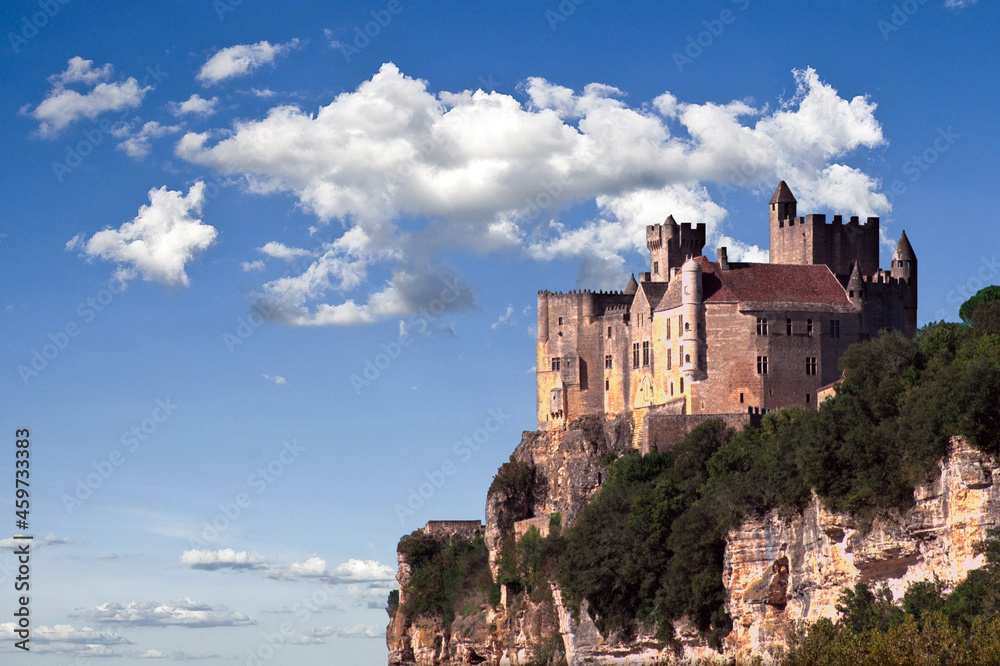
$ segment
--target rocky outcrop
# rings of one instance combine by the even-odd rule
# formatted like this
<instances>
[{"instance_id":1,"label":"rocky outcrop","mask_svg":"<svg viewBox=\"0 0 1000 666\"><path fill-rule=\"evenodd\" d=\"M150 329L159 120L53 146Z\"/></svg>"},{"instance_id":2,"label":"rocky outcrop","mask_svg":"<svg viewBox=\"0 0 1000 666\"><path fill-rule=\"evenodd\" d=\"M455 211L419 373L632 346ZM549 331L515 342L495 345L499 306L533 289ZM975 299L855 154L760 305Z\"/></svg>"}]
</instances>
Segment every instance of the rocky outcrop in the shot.
<instances>
[{"instance_id":1,"label":"rocky outcrop","mask_svg":"<svg viewBox=\"0 0 1000 666\"><path fill-rule=\"evenodd\" d=\"M762 654L784 646L795 621L813 622L821 618L837 618L836 603L842 591L860 581L888 585L897 599L911 583L938 577L950 587L964 578L969 570L982 565L982 559L974 554L974 544L984 538L986 529L1000 522L1000 494L997 464L956 437L947 458L941 463L939 478L914 490L915 506L905 513L880 517L863 532L851 517L826 511L815 498L801 515L784 519L775 512L757 520L750 521L728 535L724 576L734 628L727 640L727 652L739 658Z\"/></svg>"},{"instance_id":2,"label":"rocky outcrop","mask_svg":"<svg viewBox=\"0 0 1000 666\"><path fill-rule=\"evenodd\" d=\"M573 526L579 513L605 480L609 461L632 449L632 421L630 415L622 415L608 422L599 417L584 417L573 423L567 429L541 432L524 432L520 443L513 453L513 459L526 464L533 470L531 502L513 515L508 506L508 497L504 491L491 492L487 497L486 516L486 542L491 554L491 563L495 563L496 553L502 548L504 536L510 534L516 521L559 513L563 529Z\"/></svg>"},{"instance_id":3,"label":"rocky outcrop","mask_svg":"<svg viewBox=\"0 0 1000 666\"><path fill-rule=\"evenodd\" d=\"M734 623L722 656L708 648L694 629L681 622L675 628L675 641L669 645L641 631L634 641L619 644L600 635L584 608L576 621L563 603L560 591L553 583L550 597L535 601L523 594L457 618L447 628L439 621L394 615L387 632L391 664L429 666L485 663L491 666L529 664L548 654L552 665L564 656L568 664L652 664L678 655L685 660L735 657L739 663L783 649L796 622L837 617L836 605L842 591L860 581L888 585L898 598L910 583L938 577L950 587L983 562L973 549L989 527L1000 523L1000 465L956 438L934 481L914 489L915 506L908 511L880 517L865 527L849 516L828 511L816 497L801 514L790 516L775 512L748 522L728 535L723 581L728 591L727 606ZM533 525L544 533L549 514L560 513L564 527L573 525L580 511L604 481L608 461L631 448L631 421L621 418L607 423L582 421L563 431L525 432L513 458L531 468L530 502L518 504L515 512L502 490L488 495L485 538L495 576L497 552L518 533ZM409 582L409 565L400 557L398 577L401 599Z\"/></svg>"}]
</instances>

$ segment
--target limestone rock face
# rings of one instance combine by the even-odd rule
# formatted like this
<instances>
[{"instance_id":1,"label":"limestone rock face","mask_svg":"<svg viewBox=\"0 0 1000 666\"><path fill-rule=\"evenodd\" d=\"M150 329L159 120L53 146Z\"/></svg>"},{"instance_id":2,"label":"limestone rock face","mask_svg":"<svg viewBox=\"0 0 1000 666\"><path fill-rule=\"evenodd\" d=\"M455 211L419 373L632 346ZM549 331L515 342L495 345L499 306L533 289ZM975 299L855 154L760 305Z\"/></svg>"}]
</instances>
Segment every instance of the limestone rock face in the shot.
<instances>
[{"instance_id":1,"label":"limestone rock face","mask_svg":"<svg viewBox=\"0 0 1000 666\"><path fill-rule=\"evenodd\" d=\"M735 623L722 655L708 648L690 625L678 622L674 647L641 632L632 642L620 643L602 637L584 608L576 622L565 606L558 586L552 585L551 598L538 603L526 598L456 619L449 627L425 618L393 617L387 630L390 664L428 666L479 664L516 666L532 662L556 641L570 664L618 665L650 663L669 659L678 646L684 659L736 658L739 663L784 647L795 622L837 617L836 604L842 591L860 581L888 585L897 599L911 583L938 577L951 587L984 562L973 549L989 527L1000 523L1000 465L956 437L935 481L914 489L915 506L907 512L881 517L864 530L852 517L827 511L816 498L798 515L771 514L746 523L728 535L723 580L728 592L727 607ZM582 422L565 431L525 432L513 456L535 469L531 501L513 516L503 492L488 496L485 537L492 565L502 544L516 529L516 522L532 518L545 525L544 516L559 511L563 526L572 526L582 508L604 481L609 454L619 455L631 448L631 421L621 418L608 422ZM409 582L410 566L400 557L398 577L401 601Z\"/></svg>"},{"instance_id":2,"label":"limestone rock face","mask_svg":"<svg viewBox=\"0 0 1000 666\"><path fill-rule=\"evenodd\" d=\"M996 486L998 465L957 438L952 443L950 454L941 464L939 478L915 489L916 506L900 515L879 518L864 534L849 516L827 512L815 498L801 515L783 519L775 512L761 519L749 521L728 535L724 576L734 628L727 640L727 653L742 659L784 646L796 620L814 621L837 616L836 603L842 591L860 581L876 584L886 583L898 599L909 584L938 577L951 587L965 577L969 570L983 565L982 558L974 555L973 545L984 537L987 528L1000 522L1000 495Z\"/></svg>"}]
</instances>

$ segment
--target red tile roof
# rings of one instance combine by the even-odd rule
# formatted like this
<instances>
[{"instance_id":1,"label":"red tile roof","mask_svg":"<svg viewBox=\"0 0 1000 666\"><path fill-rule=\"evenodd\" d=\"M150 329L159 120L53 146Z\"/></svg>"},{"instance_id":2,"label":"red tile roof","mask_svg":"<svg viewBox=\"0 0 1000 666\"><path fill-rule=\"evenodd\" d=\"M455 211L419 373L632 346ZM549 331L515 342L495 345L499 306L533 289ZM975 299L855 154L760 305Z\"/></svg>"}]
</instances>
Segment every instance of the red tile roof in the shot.
<instances>
[{"instance_id":1,"label":"red tile roof","mask_svg":"<svg viewBox=\"0 0 1000 666\"><path fill-rule=\"evenodd\" d=\"M705 303L741 303L741 309L791 309L802 305L804 309L817 309L847 311L854 309L843 287L826 265L801 265L758 263L729 263L729 270L722 270L716 262L710 262L704 255L694 259L701 265L703 273L703 290ZM660 311L681 306L680 288L668 290L656 309ZM769 303L778 307L770 308Z\"/></svg>"}]
</instances>

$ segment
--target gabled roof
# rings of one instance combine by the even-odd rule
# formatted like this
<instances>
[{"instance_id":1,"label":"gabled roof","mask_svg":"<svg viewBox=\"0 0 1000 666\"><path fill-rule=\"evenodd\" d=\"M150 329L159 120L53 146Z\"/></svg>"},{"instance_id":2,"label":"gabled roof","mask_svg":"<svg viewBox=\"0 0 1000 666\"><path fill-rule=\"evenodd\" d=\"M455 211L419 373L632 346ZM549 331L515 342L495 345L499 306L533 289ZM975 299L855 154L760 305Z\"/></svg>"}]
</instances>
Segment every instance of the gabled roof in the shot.
<instances>
[{"instance_id":1,"label":"gabled roof","mask_svg":"<svg viewBox=\"0 0 1000 666\"><path fill-rule=\"evenodd\" d=\"M669 283L665 282L643 282L638 286L644 293L652 311L654 312L668 290Z\"/></svg>"},{"instance_id":2,"label":"gabled roof","mask_svg":"<svg viewBox=\"0 0 1000 666\"><path fill-rule=\"evenodd\" d=\"M710 262L704 255L694 259L702 266L704 299L707 304L736 303L743 310L787 310L854 311L845 289L825 264L801 265L758 263L729 263L729 270L722 270L716 262ZM676 279L655 309L660 312L678 307L682 304L680 279Z\"/></svg>"},{"instance_id":3,"label":"gabled roof","mask_svg":"<svg viewBox=\"0 0 1000 666\"><path fill-rule=\"evenodd\" d=\"M784 180L782 180L777 187L768 204L783 203L797 203L790 189Z\"/></svg>"}]
</instances>

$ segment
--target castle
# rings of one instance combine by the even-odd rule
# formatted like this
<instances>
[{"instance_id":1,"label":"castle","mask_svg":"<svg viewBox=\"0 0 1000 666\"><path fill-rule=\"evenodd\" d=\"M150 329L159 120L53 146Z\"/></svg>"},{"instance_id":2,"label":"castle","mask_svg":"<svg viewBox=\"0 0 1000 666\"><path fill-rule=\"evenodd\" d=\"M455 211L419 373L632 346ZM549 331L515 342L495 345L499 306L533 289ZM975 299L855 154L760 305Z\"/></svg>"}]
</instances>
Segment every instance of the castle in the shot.
<instances>
[{"instance_id":1,"label":"castle","mask_svg":"<svg viewBox=\"0 0 1000 666\"><path fill-rule=\"evenodd\" d=\"M816 407L817 392L839 379L838 359L852 343L877 335L881 329L895 329L912 338L917 326L917 260L904 230L887 271L879 268L879 217L869 217L865 223L835 215L829 225L824 214L796 217L796 198L783 180L769 202L770 263L730 263L725 246L719 248L716 262L702 255L706 239L705 225L677 224L672 217L646 228L652 270L631 278L623 292L538 292L537 387L538 430L561 427L584 415L613 416L630 410L639 421L649 415L756 415L788 406Z\"/></svg>"}]
</instances>

